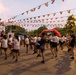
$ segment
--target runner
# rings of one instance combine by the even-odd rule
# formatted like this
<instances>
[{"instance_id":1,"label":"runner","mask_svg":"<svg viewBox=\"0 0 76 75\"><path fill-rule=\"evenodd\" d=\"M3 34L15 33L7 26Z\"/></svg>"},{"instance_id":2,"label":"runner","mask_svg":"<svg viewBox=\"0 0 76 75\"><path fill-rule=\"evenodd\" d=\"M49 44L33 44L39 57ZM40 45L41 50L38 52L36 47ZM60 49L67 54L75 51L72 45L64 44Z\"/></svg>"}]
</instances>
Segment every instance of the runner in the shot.
<instances>
[{"instance_id":1,"label":"runner","mask_svg":"<svg viewBox=\"0 0 76 75\"><path fill-rule=\"evenodd\" d=\"M26 53L28 53L29 45L30 41L29 43L29 39L26 35L25 37L25 41Z\"/></svg>"},{"instance_id":2,"label":"runner","mask_svg":"<svg viewBox=\"0 0 76 75\"><path fill-rule=\"evenodd\" d=\"M41 57L40 52L40 45L41 37L39 35L37 38L37 45L36 43L37 49L37 57Z\"/></svg>"},{"instance_id":3,"label":"runner","mask_svg":"<svg viewBox=\"0 0 76 75\"><path fill-rule=\"evenodd\" d=\"M57 57L57 46L59 42L59 40L58 36L54 33L53 37L52 38L52 45L51 48L52 46L51 52L52 50L52 55L56 57Z\"/></svg>"},{"instance_id":4,"label":"runner","mask_svg":"<svg viewBox=\"0 0 76 75\"><path fill-rule=\"evenodd\" d=\"M62 34L60 41L60 46L62 51L63 49L63 45L64 45L66 41L66 37L63 35Z\"/></svg>"},{"instance_id":5,"label":"runner","mask_svg":"<svg viewBox=\"0 0 76 75\"><path fill-rule=\"evenodd\" d=\"M2 45L2 49L4 50L5 56L5 61L7 58L7 47L8 49L7 39L6 35L4 35L2 41L1 39Z\"/></svg>"},{"instance_id":6,"label":"runner","mask_svg":"<svg viewBox=\"0 0 76 75\"><path fill-rule=\"evenodd\" d=\"M13 40L11 35L9 35L8 40L8 48L10 49L11 53L9 54L12 54L12 44Z\"/></svg>"},{"instance_id":7,"label":"runner","mask_svg":"<svg viewBox=\"0 0 76 75\"><path fill-rule=\"evenodd\" d=\"M19 37L17 36L15 36L14 40L14 44L13 53L13 57L14 59L16 55L16 59L15 62L19 61L18 60L18 57L20 48L20 44Z\"/></svg>"},{"instance_id":8,"label":"runner","mask_svg":"<svg viewBox=\"0 0 76 75\"><path fill-rule=\"evenodd\" d=\"M68 51L70 54L70 59L73 60L74 58L74 51L73 51L75 44L75 36L73 31L71 31L70 38L68 39L70 39Z\"/></svg>"},{"instance_id":9,"label":"runner","mask_svg":"<svg viewBox=\"0 0 76 75\"><path fill-rule=\"evenodd\" d=\"M43 33L42 34L40 42L40 48L42 59L42 61L40 62L45 63L44 56L45 46L46 40L44 36L46 35Z\"/></svg>"}]
</instances>

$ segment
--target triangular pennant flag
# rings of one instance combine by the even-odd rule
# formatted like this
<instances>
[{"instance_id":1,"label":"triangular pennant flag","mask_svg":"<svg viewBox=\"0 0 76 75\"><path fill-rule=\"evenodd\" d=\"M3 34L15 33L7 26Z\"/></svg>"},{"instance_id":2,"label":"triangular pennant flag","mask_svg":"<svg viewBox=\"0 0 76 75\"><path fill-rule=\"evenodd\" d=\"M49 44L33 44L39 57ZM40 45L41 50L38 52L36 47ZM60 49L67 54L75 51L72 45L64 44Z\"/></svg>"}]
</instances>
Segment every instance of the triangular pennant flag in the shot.
<instances>
[{"instance_id":1,"label":"triangular pennant flag","mask_svg":"<svg viewBox=\"0 0 76 75\"><path fill-rule=\"evenodd\" d=\"M50 18L50 20L53 20L53 18Z\"/></svg>"},{"instance_id":2,"label":"triangular pennant flag","mask_svg":"<svg viewBox=\"0 0 76 75\"><path fill-rule=\"evenodd\" d=\"M64 13L62 12L64 11L60 11L60 14Z\"/></svg>"},{"instance_id":3,"label":"triangular pennant flag","mask_svg":"<svg viewBox=\"0 0 76 75\"><path fill-rule=\"evenodd\" d=\"M55 0L50 0L53 2L50 4L53 4Z\"/></svg>"},{"instance_id":4,"label":"triangular pennant flag","mask_svg":"<svg viewBox=\"0 0 76 75\"><path fill-rule=\"evenodd\" d=\"M20 14L23 15L24 15L25 12L24 12L22 13Z\"/></svg>"},{"instance_id":5,"label":"triangular pennant flag","mask_svg":"<svg viewBox=\"0 0 76 75\"><path fill-rule=\"evenodd\" d=\"M28 14L28 11L25 12Z\"/></svg>"},{"instance_id":6,"label":"triangular pennant flag","mask_svg":"<svg viewBox=\"0 0 76 75\"><path fill-rule=\"evenodd\" d=\"M29 10L32 12L33 12L33 9Z\"/></svg>"},{"instance_id":7,"label":"triangular pennant flag","mask_svg":"<svg viewBox=\"0 0 76 75\"><path fill-rule=\"evenodd\" d=\"M67 10L67 11L69 14L71 10Z\"/></svg>"},{"instance_id":8,"label":"triangular pennant flag","mask_svg":"<svg viewBox=\"0 0 76 75\"><path fill-rule=\"evenodd\" d=\"M58 19L58 17L57 17L54 19Z\"/></svg>"},{"instance_id":9,"label":"triangular pennant flag","mask_svg":"<svg viewBox=\"0 0 76 75\"><path fill-rule=\"evenodd\" d=\"M55 14L57 13L53 13L53 16L57 15Z\"/></svg>"},{"instance_id":10,"label":"triangular pennant flag","mask_svg":"<svg viewBox=\"0 0 76 75\"><path fill-rule=\"evenodd\" d=\"M45 17L45 15L42 16Z\"/></svg>"},{"instance_id":11,"label":"triangular pennant flag","mask_svg":"<svg viewBox=\"0 0 76 75\"><path fill-rule=\"evenodd\" d=\"M42 22L44 22L44 19L42 19Z\"/></svg>"},{"instance_id":12,"label":"triangular pennant flag","mask_svg":"<svg viewBox=\"0 0 76 75\"><path fill-rule=\"evenodd\" d=\"M42 5L38 6L38 9L42 8L41 7L41 6Z\"/></svg>"},{"instance_id":13,"label":"triangular pennant flag","mask_svg":"<svg viewBox=\"0 0 76 75\"><path fill-rule=\"evenodd\" d=\"M63 2L65 1L63 0L62 0Z\"/></svg>"},{"instance_id":14,"label":"triangular pennant flag","mask_svg":"<svg viewBox=\"0 0 76 75\"><path fill-rule=\"evenodd\" d=\"M37 17L40 18L40 16Z\"/></svg>"},{"instance_id":15,"label":"triangular pennant flag","mask_svg":"<svg viewBox=\"0 0 76 75\"><path fill-rule=\"evenodd\" d=\"M28 20L28 18L25 19Z\"/></svg>"},{"instance_id":16,"label":"triangular pennant flag","mask_svg":"<svg viewBox=\"0 0 76 75\"><path fill-rule=\"evenodd\" d=\"M30 19L32 19L31 17Z\"/></svg>"},{"instance_id":17,"label":"triangular pennant flag","mask_svg":"<svg viewBox=\"0 0 76 75\"><path fill-rule=\"evenodd\" d=\"M36 17L33 18L36 19Z\"/></svg>"},{"instance_id":18,"label":"triangular pennant flag","mask_svg":"<svg viewBox=\"0 0 76 75\"><path fill-rule=\"evenodd\" d=\"M47 18L46 20L48 20Z\"/></svg>"},{"instance_id":19,"label":"triangular pennant flag","mask_svg":"<svg viewBox=\"0 0 76 75\"><path fill-rule=\"evenodd\" d=\"M52 22L51 20L50 23Z\"/></svg>"},{"instance_id":20,"label":"triangular pennant flag","mask_svg":"<svg viewBox=\"0 0 76 75\"><path fill-rule=\"evenodd\" d=\"M50 16L50 14L47 14L47 16Z\"/></svg>"},{"instance_id":21,"label":"triangular pennant flag","mask_svg":"<svg viewBox=\"0 0 76 75\"><path fill-rule=\"evenodd\" d=\"M46 2L45 5L46 6L48 7L48 2Z\"/></svg>"}]
</instances>

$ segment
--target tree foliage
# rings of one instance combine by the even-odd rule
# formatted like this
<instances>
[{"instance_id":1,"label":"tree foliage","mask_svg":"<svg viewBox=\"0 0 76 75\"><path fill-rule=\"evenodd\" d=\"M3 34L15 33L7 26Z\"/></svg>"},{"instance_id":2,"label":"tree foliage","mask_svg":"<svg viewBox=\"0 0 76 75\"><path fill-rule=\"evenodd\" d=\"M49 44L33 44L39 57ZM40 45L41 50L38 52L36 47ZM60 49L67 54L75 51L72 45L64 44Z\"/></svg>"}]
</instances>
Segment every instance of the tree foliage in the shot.
<instances>
[{"instance_id":1,"label":"tree foliage","mask_svg":"<svg viewBox=\"0 0 76 75\"><path fill-rule=\"evenodd\" d=\"M76 17L75 19L74 15L70 15L72 16L69 16L67 20L66 27L69 27L70 29L74 26L75 26Z\"/></svg>"},{"instance_id":2,"label":"tree foliage","mask_svg":"<svg viewBox=\"0 0 76 75\"><path fill-rule=\"evenodd\" d=\"M47 29L46 26L42 26L40 27L36 30L30 31L29 34L31 33L33 35L38 35L45 29Z\"/></svg>"},{"instance_id":3,"label":"tree foliage","mask_svg":"<svg viewBox=\"0 0 76 75\"><path fill-rule=\"evenodd\" d=\"M8 33L11 31L18 35L21 34L25 34L26 33L25 29L19 26L15 26L11 25L13 26L6 26L5 28L5 32Z\"/></svg>"}]
</instances>

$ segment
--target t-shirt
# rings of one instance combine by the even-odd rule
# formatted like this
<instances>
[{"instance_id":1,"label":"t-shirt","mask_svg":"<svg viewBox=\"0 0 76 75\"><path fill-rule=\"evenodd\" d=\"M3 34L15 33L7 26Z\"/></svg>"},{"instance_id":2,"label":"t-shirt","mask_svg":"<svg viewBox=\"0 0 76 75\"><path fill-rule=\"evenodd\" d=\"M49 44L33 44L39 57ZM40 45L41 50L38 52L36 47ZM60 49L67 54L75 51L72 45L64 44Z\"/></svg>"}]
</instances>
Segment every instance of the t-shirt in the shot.
<instances>
[{"instance_id":1,"label":"t-shirt","mask_svg":"<svg viewBox=\"0 0 76 75\"><path fill-rule=\"evenodd\" d=\"M34 43L38 42L37 41L37 37L34 37L33 40Z\"/></svg>"},{"instance_id":2,"label":"t-shirt","mask_svg":"<svg viewBox=\"0 0 76 75\"><path fill-rule=\"evenodd\" d=\"M9 38L8 40L8 44L11 45L12 45L12 38Z\"/></svg>"},{"instance_id":3,"label":"t-shirt","mask_svg":"<svg viewBox=\"0 0 76 75\"><path fill-rule=\"evenodd\" d=\"M25 40L25 44L29 44L29 39L27 37Z\"/></svg>"},{"instance_id":4,"label":"t-shirt","mask_svg":"<svg viewBox=\"0 0 76 75\"><path fill-rule=\"evenodd\" d=\"M20 48L20 42L16 39L14 39L14 49L19 50Z\"/></svg>"},{"instance_id":5,"label":"t-shirt","mask_svg":"<svg viewBox=\"0 0 76 75\"><path fill-rule=\"evenodd\" d=\"M2 46L3 48L7 48L8 47L7 40L8 39L2 39L1 42L2 42Z\"/></svg>"},{"instance_id":6,"label":"t-shirt","mask_svg":"<svg viewBox=\"0 0 76 75\"><path fill-rule=\"evenodd\" d=\"M38 37L37 40L40 41L41 39L41 37Z\"/></svg>"},{"instance_id":7,"label":"t-shirt","mask_svg":"<svg viewBox=\"0 0 76 75\"><path fill-rule=\"evenodd\" d=\"M54 43L59 43L59 37L57 36L53 36L53 38L52 39Z\"/></svg>"}]
</instances>

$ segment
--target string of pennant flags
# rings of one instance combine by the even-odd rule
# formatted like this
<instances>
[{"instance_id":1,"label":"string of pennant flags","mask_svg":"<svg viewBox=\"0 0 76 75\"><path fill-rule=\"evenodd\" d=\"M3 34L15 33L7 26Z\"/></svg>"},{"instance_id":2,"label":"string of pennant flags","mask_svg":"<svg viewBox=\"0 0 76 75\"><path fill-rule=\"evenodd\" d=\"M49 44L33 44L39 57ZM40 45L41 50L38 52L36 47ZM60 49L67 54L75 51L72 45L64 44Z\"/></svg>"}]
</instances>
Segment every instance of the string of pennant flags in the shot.
<instances>
[{"instance_id":1,"label":"string of pennant flags","mask_svg":"<svg viewBox=\"0 0 76 75\"><path fill-rule=\"evenodd\" d=\"M19 15L16 16L9 19L8 19L8 22L7 21L5 25L18 25L22 27L26 27L26 26L28 27L28 26L32 26L32 27L38 27L43 25L46 24L46 26L56 26L57 25L57 26L63 26L64 23L60 23L60 22L67 22L67 20L58 20L58 18L65 18L65 17L68 18L69 16L61 16L61 17L55 17L57 13L60 13L62 15L64 12L66 12L70 14L72 10L73 11L73 10L76 10L76 8L73 9L65 10L65 11L59 11L59 12L55 12L55 13L49 13L49 14L45 14L45 15L39 15L40 16L28 17L28 18L20 19L20 20L15 20L16 17ZM49 0L48 2L44 3L45 4L39 5L39 6L35 7L35 9L32 10L32 9L27 11L31 11L32 12L35 11L36 9L37 8L40 9L41 7L39 7L40 6L44 5L48 7L48 3L50 2ZM50 17L52 14L53 18L45 18L47 16L47 17ZM21 13L20 15L24 15L26 12ZM55 0L51 0L52 2L51 4L53 4ZM58 22L58 24L55 24L55 21L57 23ZM62 0L64 2L64 0ZM76 16L76 15L73 15ZM39 7L39 8L38 7ZM28 13L27 13L28 14ZM41 18L42 17L42 18Z\"/></svg>"},{"instance_id":2,"label":"string of pennant flags","mask_svg":"<svg viewBox=\"0 0 76 75\"><path fill-rule=\"evenodd\" d=\"M13 25L14 24L14 25L19 25L19 26L26 27L27 26L28 27L28 26L32 26L33 27L35 26L35 27L37 26L38 27L38 25L41 26L43 24L43 25L46 24L46 25L48 24L48 26L51 26L52 24L53 26L57 24L54 24L56 22L57 23L58 22L58 23L61 23L62 22L62 23L64 22L65 23L67 22L67 18L68 18L68 16L61 16L62 17L46 18L46 19L37 19L37 20L24 20L22 19L22 20L16 20L16 21L8 22L5 25ZM65 17L66 17L66 20L65 20ZM60 20L58 18L60 18ZM72 20L70 20L71 22ZM76 16L76 15L73 15ZM64 19L63 18L64 18ZM54 24L54 25L53 24ZM61 25L61 24L60 25ZM59 26L59 25L58 25Z\"/></svg>"},{"instance_id":3,"label":"string of pennant flags","mask_svg":"<svg viewBox=\"0 0 76 75\"><path fill-rule=\"evenodd\" d=\"M76 8L72 9L66 10L65 11L61 11L53 13L51 13L43 15L36 16L23 19L24 20L26 20L31 19L29 20L38 18L43 17L43 18L47 16L48 17L51 15L56 16L57 13L60 13L61 15L65 12L69 13L70 15L71 11L76 10ZM9 21L13 19L8 19L8 21Z\"/></svg>"},{"instance_id":4,"label":"string of pennant flags","mask_svg":"<svg viewBox=\"0 0 76 75\"><path fill-rule=\"evenodd\" d=\"M24 15L26 13L27 15L30 11L33 12L37 9L39 10L44 4L47 8L49 5L49 3L54 4L55 0L51 0L47 2L40 5L38 5L38 6L28 10L23 12L20 14L8 19L9 20L14 19L21 15ZM61 1L64 2L64 0Z\"/></svg>"},{"instance_id":5,"label":"string of pennant flags","mask_svg":"<svg viewBox=\"0 0 76 75\"><path fill-rule=\"evenodd\" d=\"M25 18L27 19L23 19L12 21L7 21L10 22L20 22L31 23L35 23L42 22L42 23L46 20L47 21L51 20L50 21L54 20L58 20L60 18L61 19L70 17L68 16L62 16L60 17L56 17L50 18L52 17L48 18L43 18L39 19L41 18L32 19L31 17L31 19ZM75 14L74 16L76 16Z\"/></svg>"}]
</instances>

